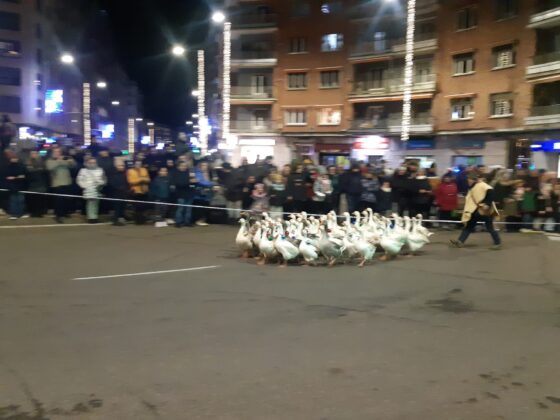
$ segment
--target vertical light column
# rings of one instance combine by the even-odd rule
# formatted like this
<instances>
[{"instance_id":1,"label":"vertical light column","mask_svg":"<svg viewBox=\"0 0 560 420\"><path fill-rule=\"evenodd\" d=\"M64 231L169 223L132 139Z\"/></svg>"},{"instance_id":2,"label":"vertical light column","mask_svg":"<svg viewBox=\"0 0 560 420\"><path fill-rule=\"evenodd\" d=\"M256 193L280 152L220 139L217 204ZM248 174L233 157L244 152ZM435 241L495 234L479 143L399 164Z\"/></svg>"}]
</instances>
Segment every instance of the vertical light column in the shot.
<instances>
[{"instance_id":1,"label":"vertical light column","mask_svg":"<svg viewBox=\"0 0 560 420\"><path fill-rule=\"evenodd\" d=\"M222 138L227 142L230 136L230 118L231 104L230 100L231 88L231 22L225 22L224 26L223 47L223 82L222 91L223 111L222 134Z\"/></svg>"},{"instance_id":2,"label":"vertical light column","mask_svg":"<svg viewBox=\"0 0 560 420\"><path fill-rule=\"evenodd\" d=\"M130 154L134 153L135 151L135 123L136 123L134 118L129 118L128 121L128 150Z\"/></svg>"},{"instance_id":3,"label":"vertical light column","mask_svg":"<svg viewBox=\"0 0 560 420\"><path fill-rule=\"evenodd\" d=\"M202 156L207 155L208 149L208 131L207 126L208 124L205 109L205 57L204 50L198 50L198 103L199 125L199 137L201 153Z\"/></svg>"},{"instance_id":4,"label":"vertical light column","mask_svg":"<svg viewBox=\"0 0 560 420\"><path fill-rule=\"evenodd\" d=\"M149 128L149 129L150 145L155 145L155 128L151 127L153 128Z\"/></svg>"},{"instance_id":5,"label":"vertical light column","mask_svg":"<svg viewBox=\"0 0 560 420\"><path fill-rule=\"evenodd\" d=\"M91 143L91 87L90 83L83 83L83 90L82 94L83 106L83 125L84 145L89 146Z\"/></svg>"},{"instance_id":6,"label":"vertical light column","mask_svg":"<svg viewBox=\"0 0 560 420\"><path fill-rule=\"evenodd\" d=\"M412 103L413 74L414 70L414 42L415 24L416 0L408 0L407 11L406 47L405 65L404 74L404 94L403 101L402 124L401 141L408 141L410 136L411 117L412 111L411 107Z\"/></svg>"}]
</instances>

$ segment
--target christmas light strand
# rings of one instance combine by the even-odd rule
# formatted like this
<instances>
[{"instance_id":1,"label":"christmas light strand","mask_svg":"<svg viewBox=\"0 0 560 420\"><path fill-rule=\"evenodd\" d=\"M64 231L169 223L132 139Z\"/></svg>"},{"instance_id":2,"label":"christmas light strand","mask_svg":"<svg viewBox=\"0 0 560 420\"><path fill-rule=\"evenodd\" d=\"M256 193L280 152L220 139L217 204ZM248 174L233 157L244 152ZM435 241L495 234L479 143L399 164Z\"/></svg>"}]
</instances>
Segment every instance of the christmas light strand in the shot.
<instances>
[{"instance_id":1,"label":"christmas light strand","mask_svg":"<svg viewBox=\"0 0 560 420\"><path fill-rule=\"evenodd\" d=\"M198 50L197 55L198 53L198 98L199 130L200 132L199 137L202 157L206 155L208 151L208 137L207 122L205 108L205 57L204 50Z\"/></svg>"},{"instance_id":2,"label":"christmas light strand","mask_svg":"<svg viewBox=\"0 0 560 420\"><path fill-rule=\"evenodd\" d=\"M223 84L222 88L223 92L223 112L222 119L223 117L222 130L222 138L227 142L230 135L230 123L231 101L230 94L231 96L231 23L227 21L224 25L223 54Z\"/></svg>"},{"instance_id":3,"label":"christmas light strand","mask_svg":"<svg viewBox=\"0 0 560 420\"><path fill-rule=\"evenodd\" d=\"M91 91L91 87L90 83L83 83L83 91L82 95L83 105L83 125L84 145L89 146L91 143Z\"/></svg>"},{"instance_id":4,"label":"christmas light strand","mask_svg":"<svg viewBox=\"0 0 560 420\"><path fill-rule=\"evenodd\" d=\"M406 50L404 76L404 85L403 106L401 130L401 141L408 141L410 136L410 132L412 108L412 97L414 62L414 40L415 26L416 0L408 0L407 13L406 46Z\"/></svg>"},{"instance_id":5,"label":"christmas light strand","mask_svg":"<svg viewBox=\"0 0 560 420\"><path fill-rule=\"evenodd\" d=\"M128 121L128 150L130 154L134 153L135 151L135 123L136 123L134 118L129 118Z\"/></svg>"}]
</instances>

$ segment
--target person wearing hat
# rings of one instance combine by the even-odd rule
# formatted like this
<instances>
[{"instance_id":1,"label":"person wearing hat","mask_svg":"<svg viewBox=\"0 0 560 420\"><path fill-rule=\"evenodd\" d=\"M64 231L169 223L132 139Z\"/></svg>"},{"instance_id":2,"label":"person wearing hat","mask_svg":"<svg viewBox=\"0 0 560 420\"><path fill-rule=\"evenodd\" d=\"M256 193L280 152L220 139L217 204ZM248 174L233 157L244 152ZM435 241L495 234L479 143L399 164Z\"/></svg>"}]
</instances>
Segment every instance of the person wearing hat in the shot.
<instances>
[{"instance_id":1,"label":"person wearing hat","mask_svg":"<svg viewBox=\"0 0 560 420\"><path fill-rule=\"evenodd\" d=\"M465 199L465 204L462 217L464 228L459 236L458 240L451 240L451 245L458 248L463 247L470 234L474 232L478 222L484 222L487 232L491 235L494 245L489 249L494 250L501 250L501 239L497 231L493 228L493 218L499 215L494 199L493 188L485 182L483 178L478 174L473 172L468 175L467 179L469 187L468 193Z\"/></svg>"}]
</instances>

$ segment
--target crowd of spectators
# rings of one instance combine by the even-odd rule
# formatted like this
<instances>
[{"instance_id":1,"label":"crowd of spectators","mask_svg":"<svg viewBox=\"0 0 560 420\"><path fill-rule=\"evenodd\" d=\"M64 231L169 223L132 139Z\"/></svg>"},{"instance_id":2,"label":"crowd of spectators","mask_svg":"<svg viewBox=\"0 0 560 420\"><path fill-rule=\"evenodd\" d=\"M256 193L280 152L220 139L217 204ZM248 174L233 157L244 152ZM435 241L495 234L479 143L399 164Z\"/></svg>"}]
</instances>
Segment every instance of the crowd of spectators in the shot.
<instances>
[{"instance_id":1,"label":"crowd of spectators","mask_svg":"<svg viewBox=\"0 0 560 420\"><path fill-rule=\"evenodd\" d=\"M505 221L517 223L508 226L508 230L558 230L560 186L555 174L531 170L526 165L514 170L473 167L444 170L443 176L438 176L435 165L427 169L420 168L417 161L404 162L396 171L386 168L383 162L373 165L355 161L349 168L316 165L308 159L277 168L271 156L251 164L245 160L236 168L217 155L198 160L186 149L167 146L162 150L148 149L133 156L114 156L94 140L86 149L54 147L44 156L37 151L19 152L7 148L0 158L0 187L8 191L0 192L0 207L14 220L23 217L42 217L51 211L57 222L64 223L66 217L76 212L82 212L90 223L97 223L101 216L110 217L114 225L123 227L128 219L138 224L153 222L161 226L172 223L177 227L236 222L242 211L281 213L305 211L314 214L323 214L331 210L351 213L369 208L381 214L420 215L427 219L451 221L460 219L459 212L468 189L467 179L470 172L482 173L488 183L494 187L497 204ZM37 194L24 194L20 191L59 194L55 196ZM104 196L115 201L100 200ZM169 206L170 202L185 206Z\"/></svg>"}]
</instances>

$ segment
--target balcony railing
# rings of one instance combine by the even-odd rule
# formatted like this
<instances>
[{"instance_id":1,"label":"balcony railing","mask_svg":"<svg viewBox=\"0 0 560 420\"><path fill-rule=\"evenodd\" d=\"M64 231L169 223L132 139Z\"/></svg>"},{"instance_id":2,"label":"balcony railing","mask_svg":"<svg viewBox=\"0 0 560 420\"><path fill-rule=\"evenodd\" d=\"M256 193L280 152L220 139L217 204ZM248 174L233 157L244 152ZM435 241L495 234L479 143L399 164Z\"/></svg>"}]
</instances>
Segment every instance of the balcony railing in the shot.
<instances>
[{"instance_id":1,"label":"balcony railing","mask_svg":"<svg viewBox=\"0 0 560 420\"><path fill-rule=\"evenodd\" d=\"M541 116L560 115L560 104L554 104L556 105L537 106L533 107L531 111L531 115L534 116Z\"/></svg>"},{"instance_id":2,"label":"balcony railing","mask_svg":"<svg viewBox=\"0 0 560 420\"><path fill-rule=\"evenodd\" d=\"M351 127L355 130L370 130L391 131L400 130L402 122L402 116L399 114L391 114L386 117L362 118L355 118ZM432 117L428 115L418 115L411 118L411 129L414 133L415 128L420 131L430 131L432 124Z\"/></svg>"},{"instance_id":3,"label":"balcony railing","mask_svg":"<svg viewBox=\"0 0 560 420\"><path fill-rule=\"evenodd\" d=\"M398 93L404 91L404 82L403 77L392 77L387 79L375 80L358 81L354 82L353 95L382 95ZM435 82L436 78L435 74L417 75L413 80L413 91L431 90L435 90Z\"/></svg>"},{"instance_id":4,"label":"balcony railing","mask_svg":"<svg viewBox=\"0 0 560 420\"><path fill-rule=\"evenodd\" d=\"M560 51L554 51L556 52L552 52L536 55L534 58L534 63L535 65L544 64L557 61L560 61Z\"/></svg>"},{"instance_id":5,"label":"balcony railing","mask_svg":"<svg viewBox=\"0 0 560 420\"><path fill-rule=\"evenodd\" d=\"M272 86L231 86L231 96L234 98L244 98L265 99L269 99L273 97L273 90Z\"/></svg>"},{"instance_id":6,"label":"balcony railing","mask_svg":"<svg viewBox=\"0 0 560 420\"><path fill-rule=\"evenodd\" d=\"M232 52L232 60L255 60L276 59L275 55L272 49L268 51L259 50L251 51L246 50L242 51L237 50Z\"/></svg>"},{"instance_id":7,"label":"balcony railing","mask_svg":"<svg viewBox=\"0 0 560 420\"><path fill-rule=\"evenodd\" d=\"M273 130L275 126L273 122L269 120L238 120L232 119L230 125L231 123L231 130L239 132L239 131L256 132L269 132Z\"/></svg>"},{"instance_id":8,"label":"balcony railing","mask_svg":"<svg viewBox=\"0 0 560 420\"><path fill-rule=\"evenodd\" d=\"M351 51L352 56L370 55L381 54L385 54L402 50L404 49L398 47L406 44L406 38L402 37L397 38L391 38L383 40L371 41L358 41L356 45ZM417 43L436 39L436 33L419 33L415 35L415 43ZM420 45L416 45L417 49Z\"/></svg>"},{"instance_id":9,"label":"balcony railing","mask_svg":"<svg viewBox=\"0 0 560 420\"><path fill-rule=\"evenodd\" d=\"M232 24L234 28L251 28L270 27L274 27L277 22L277 15L272 13L268 14L242 13L237 14L239 15L234 15L232 19Z\"/></svg>"}]
</instances>

